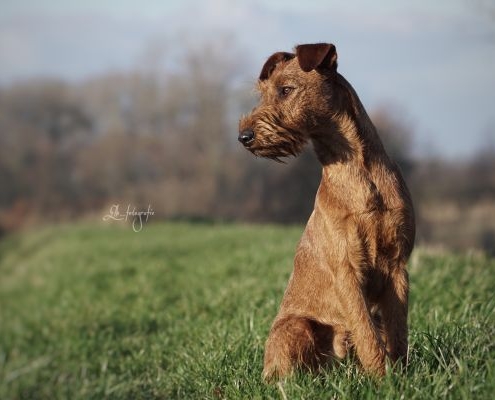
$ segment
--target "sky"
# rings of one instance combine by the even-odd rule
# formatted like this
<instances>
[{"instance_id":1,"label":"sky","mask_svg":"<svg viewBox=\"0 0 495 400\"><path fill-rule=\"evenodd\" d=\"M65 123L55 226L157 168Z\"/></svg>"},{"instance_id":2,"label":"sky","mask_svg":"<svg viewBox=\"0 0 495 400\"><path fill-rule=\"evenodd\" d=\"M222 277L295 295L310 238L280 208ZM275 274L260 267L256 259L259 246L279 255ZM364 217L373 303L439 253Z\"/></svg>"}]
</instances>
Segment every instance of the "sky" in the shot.
<instances>
[{"instance_id":1,"label":"sky","mask_svg":"<svg viewBox=\"0 0 495 400\"><path fill-rule=\"evenodd\" d=\"M185 41L203 43L219 41L220 37L232 39L222 42L234 54L244 53L246 74L256 78L265 59L275 51L290 51L296 44L316 42L331 42L336 45L339 58L339 70L355 88L366 108L389 107L398 110L415 133L414 151L421 154L437 154L451 159L468 157L485 146L495 144L495 5L492 0L418 0L413 2L398 0L325 1L275 0L271 1L251 0L144 0L139 2L123 0L0 0L0 87L16 82L39 77L52 77L76 82L111 71L127 71L140 66L148 50L156 43L165 43L165 48L180 48Z\"/></svg>"}]
</instances>

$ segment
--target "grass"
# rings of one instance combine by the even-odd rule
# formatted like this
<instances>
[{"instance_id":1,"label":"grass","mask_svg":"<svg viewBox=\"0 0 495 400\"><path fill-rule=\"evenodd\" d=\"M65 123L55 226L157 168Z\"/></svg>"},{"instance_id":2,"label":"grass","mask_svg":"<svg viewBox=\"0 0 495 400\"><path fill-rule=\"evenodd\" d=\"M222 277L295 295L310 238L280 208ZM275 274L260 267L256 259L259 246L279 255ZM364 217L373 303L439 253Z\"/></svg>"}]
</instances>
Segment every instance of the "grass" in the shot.
<instances>
[{"instance_id":1,"label":"grass","mask_svg":"<svg viewBox=\"0 0 495 400\"><path fill-rule=\"evenodd\" d=\"M491 399L495 390L495 261L468 255L432 255L418 249L411 260L410 365L403 375L390 374L380 381L366 376L349 360L319 375L299 373L279 387L264 385L261 380L263 345L271 322L275 315L292 267L292 256L303 227L290 227L165 223L146 226L139 234L126 226L59 226L7 238L0 243L0 399L100 399L128 399L151 398L178 399L334 399Z\"/></svg>"}]
</instances>

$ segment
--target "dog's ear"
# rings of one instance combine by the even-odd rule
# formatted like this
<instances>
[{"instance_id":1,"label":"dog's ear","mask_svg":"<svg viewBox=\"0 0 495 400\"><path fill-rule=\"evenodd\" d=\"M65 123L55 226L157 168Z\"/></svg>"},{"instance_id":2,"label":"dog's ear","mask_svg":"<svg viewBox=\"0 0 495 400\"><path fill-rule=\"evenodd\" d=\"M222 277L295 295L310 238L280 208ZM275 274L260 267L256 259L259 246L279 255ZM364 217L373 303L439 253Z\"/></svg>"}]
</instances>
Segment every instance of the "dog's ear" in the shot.
<instances>
[{"instance_id":1,"label":"dog's ear","mask_svg":"<svg viewBox=\"0 0 495 400\"><path fill-rule=\"evenodd\" d=\"M295 57L295 54L291 53L283 52L277 52L270 56L265 63L262 68L259 78L261 80L265 80L269 78L273 72L275 68L278 63L283 61L287 61Z\"/></svg>"},{"instance_id":2,"label":"dog's ear","mask_svg":"<svg viewBox=\"0 0 495 400\"><path fill-rule=\"evenodd\" d=\"M335 72L337 68L337 54L335 46L333 44L323 43L318 43L316 44L304 44L296 47L296 54L301 69L306 72L309 72L315 69L328 69Z\"/></svg>"}]
</instances>

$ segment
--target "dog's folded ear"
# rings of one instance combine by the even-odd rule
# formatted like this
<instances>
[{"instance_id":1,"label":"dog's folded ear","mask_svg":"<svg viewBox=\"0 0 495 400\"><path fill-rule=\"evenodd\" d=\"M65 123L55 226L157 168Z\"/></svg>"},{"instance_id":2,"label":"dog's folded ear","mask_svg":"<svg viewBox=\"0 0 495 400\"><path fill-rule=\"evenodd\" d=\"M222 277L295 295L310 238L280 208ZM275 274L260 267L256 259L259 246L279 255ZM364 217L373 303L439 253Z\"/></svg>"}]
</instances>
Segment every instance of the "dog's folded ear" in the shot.
<instances>
[{"instance_id":1,"label":"dog's folded ear","mask_svg":"<svg viewBox=\"0 0 495 400\"><path fill-rule=\"evenodd\" d=\"M309 72L315 69L325 69L333 71L337 70L337 54L335 46L333 44L323 43L319 43L315 44L308 44L298 45L296 48L296 54L301 69L305 72Z\"/></svg>"},{"instance_id":2,"label":"dog's folded ear","mask_svg":"<svg viewBox=\"0 0 495 400\"><path fill-rule=\"evenodd\" d=\"M287 61L295 57L295 54L291 53L283 52L278 52L271 55L267 60L263 66L259 78L261 80L265 80L269 78L273 72L277 64L283 61Z\"/></svg>"}]
</instances>

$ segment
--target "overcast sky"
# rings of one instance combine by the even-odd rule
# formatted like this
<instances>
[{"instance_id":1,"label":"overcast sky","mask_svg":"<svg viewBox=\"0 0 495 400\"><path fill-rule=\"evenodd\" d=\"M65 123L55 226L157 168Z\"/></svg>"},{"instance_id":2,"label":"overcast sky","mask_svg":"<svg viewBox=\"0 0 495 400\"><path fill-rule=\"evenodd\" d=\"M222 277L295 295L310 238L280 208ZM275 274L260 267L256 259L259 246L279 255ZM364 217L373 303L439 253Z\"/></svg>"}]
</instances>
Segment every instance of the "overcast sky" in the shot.
<instances>
[{"instance_id":1,"label":"overcast sky","mask_svg":"<svg viewBox=\"0 0 495 400\"><path fill-rule=\"evenodd\" d=\"M403 109L408 122L414 125L417 151L431 151L451 158L467 156L495 139L495 3L491 0L425 0L411 1L377 0L362 1L224 0L201 1L195 0L144 0L139 2L123 0L88 0L82 1L58 0L0 0L0 85L35 77L48 76L77 81L112 70L128 70L138 66L151 43L162 42L179 44L183 36L198 42L214 42L220 35L231 34L233 51L249 53L246 69L255 79L266 57L278 50L290 51L295 44L326 41L335 43L339 56L339 71L353 84L368 111L384 103Z\"/></svg>"}]
</instances>

